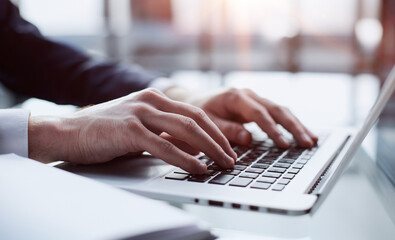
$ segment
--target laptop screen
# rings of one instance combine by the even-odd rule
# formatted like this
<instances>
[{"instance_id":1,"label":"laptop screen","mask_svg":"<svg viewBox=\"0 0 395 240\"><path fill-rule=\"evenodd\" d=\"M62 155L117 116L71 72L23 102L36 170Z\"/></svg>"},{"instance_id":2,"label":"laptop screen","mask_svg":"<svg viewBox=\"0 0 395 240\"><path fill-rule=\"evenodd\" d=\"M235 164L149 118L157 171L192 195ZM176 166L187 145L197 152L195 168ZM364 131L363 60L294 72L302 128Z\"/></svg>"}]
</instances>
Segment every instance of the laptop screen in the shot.
<instances>
[{"instance_id":1,"label":"laptop screen","mask_svg":"<svg viewBox=\"0 0 395 240\"><path fill-rule=\"evenodd\" d=\"M372 157L374 157L378 166L379 166L384 173L390 180L395 189L395 93L391 97L379 119L377 127L377 140L376 144L377 148L376 155Z\"/></svg>"}]
</instances>

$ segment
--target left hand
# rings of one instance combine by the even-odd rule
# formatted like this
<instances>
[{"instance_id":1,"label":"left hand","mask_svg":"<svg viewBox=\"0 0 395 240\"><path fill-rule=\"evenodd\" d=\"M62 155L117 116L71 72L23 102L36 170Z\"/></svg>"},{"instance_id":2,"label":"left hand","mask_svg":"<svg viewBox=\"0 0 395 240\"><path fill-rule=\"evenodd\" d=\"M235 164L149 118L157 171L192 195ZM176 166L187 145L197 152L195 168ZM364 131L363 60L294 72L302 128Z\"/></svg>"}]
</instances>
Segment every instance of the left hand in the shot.
<instances>
[{"instance_id":1,"label":"left hand","mask_svg":"<svg viewBox=\"0 0 395 240\"><path fill-rule=\"evenodd\" d=\"M289 109L259 96L250 89L236 89L232 88L219 93L203 97L196 96L192 94L185 101L201 108L202 108L228 139L235 144L246 145L250 143L252 138L250 133L243 127L242 123L256 122L261 129L271 138L278 147L283 148L287 148L291 145L284 137L282 132L278 129L277 124L281 125L292 134L299 146L307 148L313 147L318 140L318 137L312 133L293 115Z\"/></svg>"}]
</instances>

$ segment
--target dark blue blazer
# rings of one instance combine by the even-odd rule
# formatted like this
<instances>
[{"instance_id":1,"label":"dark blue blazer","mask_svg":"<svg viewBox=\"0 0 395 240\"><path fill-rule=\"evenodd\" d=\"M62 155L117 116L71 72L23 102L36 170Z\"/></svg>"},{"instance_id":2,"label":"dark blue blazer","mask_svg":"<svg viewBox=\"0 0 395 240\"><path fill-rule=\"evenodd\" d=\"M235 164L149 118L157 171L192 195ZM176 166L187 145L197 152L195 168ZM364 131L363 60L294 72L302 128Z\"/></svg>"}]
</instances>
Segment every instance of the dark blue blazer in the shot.
<instances>
[{"instance_id":1,"label":"dark blue blazer","mask_svg":"<svg viewBox=\"0 0 395 240\"><path fill-rule=\"evenodd\" d=\"M136 66L99 61L93 59L80 51L64 44L53 41L44 37L35 26L25 20L21 17L17 8L9 0L0 0L0 82L14 92L27 96L45 99L61 104L73 104L79 106L103 102L115 98L146 88L153 79L157 76Z\"/></svg>"}]
</instances>

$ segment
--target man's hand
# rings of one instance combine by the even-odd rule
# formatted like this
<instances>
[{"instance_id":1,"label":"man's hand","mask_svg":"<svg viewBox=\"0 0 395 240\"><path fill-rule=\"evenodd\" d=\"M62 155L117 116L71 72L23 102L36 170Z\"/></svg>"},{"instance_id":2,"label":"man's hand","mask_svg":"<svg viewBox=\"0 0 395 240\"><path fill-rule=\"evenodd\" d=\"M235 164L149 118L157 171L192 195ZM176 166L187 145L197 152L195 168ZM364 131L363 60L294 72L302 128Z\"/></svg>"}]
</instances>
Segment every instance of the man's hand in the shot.
<instances>
[{"instance_id":1,"label":"man's hand","mask_svg":"<svg viewBox=\"0 0 395 240\"><path fill-rule=\"evenodd\" d=\"M192 173L204 173L207 166L191 155L202 151L219 165L225 168L232 168L236 157L227 139L202 109L170 99L158 91L148 89L118 99L86 108L69 117L63 118L31 117L29 121L29 157L44 162L60 160L84 164L104 162L117 157L129 154L138 154L143 151L147 151L169 163Z\"/></svg>"},{"instance_id":2,"label":"man's hand","mask_svg":"<svg viewBox=\"0 0 395 240\"><path fill-rule=\"evenodd\" d=\"M263 131L267 133L269 137L273 140L278 147L284 148L288 148L290 144L284 137L281 131L278 129L277 124L281 125L291 133L294 137L299 146L308 148L313 147L319 138L313 134L290 112L288 108L281 106L259 96L251 90L247 89L230 89L219 93L203 96L189 93L182 89L178 88L168 89L166 93L171 98L190 103L203 109L211 119L231 142L238 144L245 145L251 143L251 134L241 124L255 121Z\"/></svg>"}]
</instances>

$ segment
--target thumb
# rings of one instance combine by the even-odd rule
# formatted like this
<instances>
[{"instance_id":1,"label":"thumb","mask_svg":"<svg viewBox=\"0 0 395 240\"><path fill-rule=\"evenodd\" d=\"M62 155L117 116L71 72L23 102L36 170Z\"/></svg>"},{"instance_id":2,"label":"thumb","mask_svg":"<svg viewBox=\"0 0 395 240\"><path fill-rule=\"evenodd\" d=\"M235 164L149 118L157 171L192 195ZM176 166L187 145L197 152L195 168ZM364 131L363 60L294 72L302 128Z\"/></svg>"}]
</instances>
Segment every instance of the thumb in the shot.
<instances>
[{"instance_id":1,"label":"thumb","mask_svg":"<svg viewBox=\"0 0 395 240\"><path fill-rule=\"evenodd\" d=\"M250 143L251 143L252 138L251 133L244 128L242 124L224 119L216 118L214 121L219 128L225 136L229 141L235 144L242 145L246 145Z\"/></svg>"}]
</instances>

